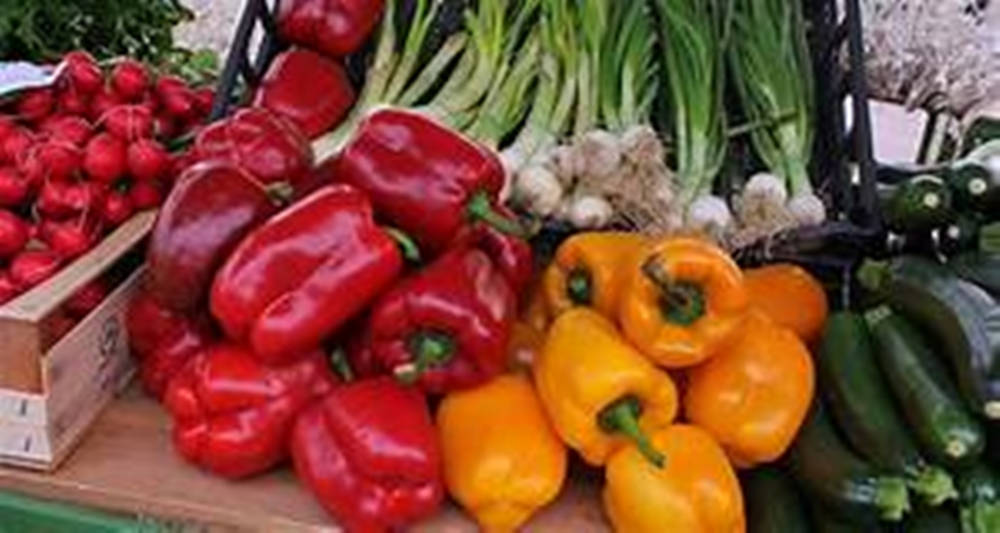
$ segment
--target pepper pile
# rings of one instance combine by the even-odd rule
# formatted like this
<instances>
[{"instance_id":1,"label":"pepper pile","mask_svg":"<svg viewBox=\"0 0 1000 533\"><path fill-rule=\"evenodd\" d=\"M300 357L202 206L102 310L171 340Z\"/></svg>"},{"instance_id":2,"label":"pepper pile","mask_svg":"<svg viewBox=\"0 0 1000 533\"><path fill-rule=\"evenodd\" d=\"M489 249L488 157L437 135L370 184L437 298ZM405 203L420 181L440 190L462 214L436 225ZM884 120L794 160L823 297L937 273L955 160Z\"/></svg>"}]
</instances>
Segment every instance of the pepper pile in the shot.
<instances>
[{"instance_id":1,"label":"pepper pile","mask_svg":"<svg viewBox=\"0 0 1000 533\"><path fill-rule=\"evenodd\" d=\"M38 285L96 245L107 234L130 218L135 212L159 206L171 184L175 159L166 149L180 136L193 131L208 116L215 93L209 88L196 89L172 74L155 77L152 69L132 59L117 60L105 71L87 52L77 51L62 57L61 73L53 86L20 91L0 104L0 306ZM109 292L106 281L98 281L81 291L78 302L67 302L65 311L54 320L53 335L62 336Z\"/></svg>"}]
</instances>

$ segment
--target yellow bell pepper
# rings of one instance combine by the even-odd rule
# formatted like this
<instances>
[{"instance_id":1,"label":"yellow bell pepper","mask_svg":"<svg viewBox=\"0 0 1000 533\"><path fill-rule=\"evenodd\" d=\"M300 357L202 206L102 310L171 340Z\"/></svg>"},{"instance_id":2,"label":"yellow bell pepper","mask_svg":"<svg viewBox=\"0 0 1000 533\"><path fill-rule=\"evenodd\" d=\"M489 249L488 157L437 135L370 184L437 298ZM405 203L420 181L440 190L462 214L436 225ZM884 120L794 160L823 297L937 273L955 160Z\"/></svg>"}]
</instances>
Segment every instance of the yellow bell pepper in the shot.
<instances>
[{"instance_id":1,"label":"yellow bell pepper","mask_svg":"<svg viewBox=\"0 0 1000 533\"><path fill-rule=\"evenodd\" d=\"M688 420L709 432L729 454L739 468L773 461L782 455L794 439L811 405L814 389L814 369L811 355L797 335L790 330L778 326L759 311L750 315L740 330L722 351L705 363L689 371L684 399L684 408Z\"/></svg>"},{"instance_id":2,"label":"yellow bell pepper","mask_svg":"<svg viewBox=\"0 0 1000 533\"><path fill-rule=\"evenodd\" d=\"M558 434L571 447L579 451L585 461L596 466L602 465L611 453L631 442L635 442L652 463L660 462L663 458L650 444L646 436L650 432L670 424L676 415L678 408L677 390L671 378L654 366L624 340L611 322L596 312L586 308L577 308L566 312L556 319L534 367L535 380L539 395Z\"/></svg>"},{"instance_id":3,"label":"yellow bell pepper","mask_svg":"<svg viewBox=\"0 0 1000 533\"><path fill-rule=\"evenodd\" d=\"M477 388L450 394L443 401L437 413L437 422L443 454L445 483L452 497L476 518L481 527L488 532L513 532L530 518L532 514L558 496L566 474L567 450L552 428L527 377L520 375L505 375Z\"/></svg>"},{"instance_id":4,"label":"yellow bell pepper","mask_svg":"<svg viewBox=\"0 0 1000 533\"><path fill-rule=\"evenodd\" d=\"M669 368L681 368L696 365L714 355L741 323L749 306L749 301L740 269L724 251L708 242L693 238L669 238L655 243L645 249L630 266L618 316L624 334L639 350L659 364Z\"/></svg>"},{"instance_id":5,"label":"yellow bell pepper","mask_svg":"<svg viewBox=\"0 0 1000 533\"><path fill-rule=\"evenodd\" d=\"M605 472L606 483L603 493L604 506L615 530L624 533L741 533L745 531L746 521L741 491L738 480L723 451L707 432L695 426L687 425L675 425L656 431L652 436L653 445L665 454L665 464L659 468L649 463L635 447L629 446L615 453L608 461Z\"/></svg>"},{"instance_id":6,"label":"yellow bell pepper","mask_svg":"<svg viewBox=\"0 0 1000 533\"><path fill-rule=\"evenodd\" d=\"M552 263L544 273L542 286L550 316L554 317L572 308L582 306L592 308L605 316L613 319L617 311L618 303L625 281L626 265L638 254L647 241L645 237L637 233L619 232L590 232L575 235L566 240L559 248Z\"/></svg>"}]
</instances>

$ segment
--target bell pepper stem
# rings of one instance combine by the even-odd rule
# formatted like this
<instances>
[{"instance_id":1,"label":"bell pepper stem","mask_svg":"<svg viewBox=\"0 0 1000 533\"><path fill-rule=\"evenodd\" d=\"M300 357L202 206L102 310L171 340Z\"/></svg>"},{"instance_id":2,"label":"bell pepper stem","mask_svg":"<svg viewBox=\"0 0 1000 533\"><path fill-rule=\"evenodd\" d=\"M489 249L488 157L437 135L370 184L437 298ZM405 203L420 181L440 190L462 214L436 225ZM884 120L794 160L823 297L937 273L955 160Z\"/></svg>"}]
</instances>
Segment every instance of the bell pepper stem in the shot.
<instances>
[{"instance_id":1,"label":"bell pepper stem","mask_svg":"<svg viewBox=\"0 0 1000 533\"><path fill-rule=\"evenodd\" d=\"M466 208L468 217L475 221L481 221L489 225L503 233L514 236L524 238L526 234L520 223L505 216L497 212L494 208L488 193L483 190L472 195L467 204Z\"/></svg>"},{"instance_id":2,"label":"bell pepper stem","mask_svg":"<svg viewBox=\"0 0 1000 533\"><path fill-rule=\"evenodd\" d=\"M348 361L345 353L342 348L337 348L332 353L330 357L331 366L344 382L350 382L354 381L355 377L354 373Z\"/></svg>"},{"instance_id":3,"label":"bell pepper stem","mask_svg":"<svg viewBox=\"0 0 1000 533\"><path fill-rule=\"evenodd\" d=\"M424 331L416 334L411 337L408 344L409 351L413 357L411 361L394 367L394 375L402 382L408 384L414 384L426 369L448 362L455 354L455 344L453 338L445 333Z\"/></svg>"},{"instance_id":4,"label":"bell pepper stem","mask_svg":"<svg viewBox=\"0 0 1000 533\"><path fill-rule=\"evenodd\" d=\"M295 194L294 188L287 182L275 182L265 186L266 193L275 205L282 206L290 204Z\"/></svg>"},{"instance_id":5,"label":"bell pepper stem","mask_svg":"<svg viewBox=\"0 0 1000 533\"><path fill-rule=\"evenodd\" d=\"M652 257L642 265L642 273L661 291L660 306L664 319L671 323L688 326L698 321L706 312L706 304L703 290L698 285L684 281L673 280L660 263L656 257Z\"/></svg>"},{"instance_id":6,"label":"bell pepper stem","mask_svg":"<svg viewBox=\"0 0 1000 533\"><path fill-rule=\"evenodd\" d=\"M419 263L421 260L421 253L419 248L415 241L410 236L398 229L390 227L383 227L383 229L397 244L404 258L408 261L414 263Z\"/></svg>"},{"instance_id":7,"label":"bell pepper stem","mask_svg":"<svg viewBox=\"0 0 1000 533\"><path fill-rule=\"evenodd\" d=\"M641 453L654 465L659 468L663 467L665 460L665 456L653 447L648 437L639 427L638 418L641 413L641 407L638 400L633 397L626 397L611 404L600 413L598 422L602 429L608 432L621 432L634 442Z\"/></svg>"},{"instance_id":8,"label":"bell pepper stem","mask_svg":"<svg viewBox=\"0 0 1000 533\"><path fill-rule=\"evenodd\" d=\"M582 268L576 268L571 271L567 277L566 288L567 294L572 302L578 305L588 305L592 303L593 294L592 293L592 280L589 272Z\"/></svg>"}]
</instances>

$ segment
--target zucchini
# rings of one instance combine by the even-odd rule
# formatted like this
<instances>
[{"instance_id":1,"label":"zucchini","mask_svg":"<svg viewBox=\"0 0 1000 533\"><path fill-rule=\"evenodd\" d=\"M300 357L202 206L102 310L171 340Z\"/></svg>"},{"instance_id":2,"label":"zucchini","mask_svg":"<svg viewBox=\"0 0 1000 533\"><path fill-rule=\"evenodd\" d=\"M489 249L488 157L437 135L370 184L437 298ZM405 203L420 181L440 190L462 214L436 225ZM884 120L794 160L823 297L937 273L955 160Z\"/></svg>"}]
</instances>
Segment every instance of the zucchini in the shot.
<instances>
[{"instance_id":1,"label":"zucchini","mask_svg":"<svg viewBox=\"0 0 1000 533\"><path fill-rule=\"evenodd\" d=\"M993 374L1000 358L1000 314L994 300L980 288L963 280L944 266L923 258L914 256L900 256L885 262L868 261L859 269L858 278L864 287L881 295L895 309L929 334L947 357L954 371L960 392L971 409L991 419L1000 419L1000 381Z\"/></svg>"},{"instance_id":2,"label":"zucchini","mask_svg":"<svg viewBox=\"0 0 1000 533\"><path fill-rule=\"evenodd\" d=\"M906 233L929 230L935 227L943 225L951 221L953 217L951 191L946 183L939 177L929 174L922 174L896 186L882 186L880 192L882 199L882 212L886 225L893 230Z\"/></svg>"},{"instance_id":3,"label":"zucchini","mask_svg":"<svg viewBox=\"0 0 1000 533\"><path fill-rule=\"evenodd\" d=\"M910 487L932 505L937 505L957 495L950 476L945 470L930 464L923 458L904 421L898 412L888 386L880 372L871 340L864 318L860 314L849 312L837 312L828 318L818 358L818 366L821 387L825 393L835 419L843 429L849 443L876 467L903 475Z\"/></svg>"},{"instance_id":4,"label":"zucchini","mask_svg":"<svg viewBox=\"0 0 1000 533\"><path fill-rule=\"evenodd\" d=\"M970 250L976 249L978 243L981 221L975 214L962 213L953 222L935 230L938 251L946 255L952 255Z\"/></svg>"},{"instance_id":5,"label":"zucchini","mask_svg":"<svg viewBox=\"0 0 1000 533\"><path fill-rule=\"evenodd\" d=\"M771 466L763 466L746 473L742 476L743 493L745 497L748 529L749 533L809 533L810 529L807 514L794 483L780 470Z\"/></svg>"},{"instance_id":6,"label":"zucchini","mask_svg":"<svg viewBox=\"0 0 1000 533\"><path fill-rule=\"evenodd\" d=\"M904 522L903 533L962 533L961 523L953 510L940 507L921 507L907 517Z\"/></svg>"},{"instance_id":7,"label":"zucchini","mask_svg":"<svg viewBox=\"0 0 1000 533\"><path fill-rule=\"evenodd\" d=\"M1000 531L1000 475L991 467L983 463L979 463L958 473L958 480L960 495L960 516L964 533L995 533Z\"/></svg>"},{"instance_id":8,"label":"zucchini","mask_svg":"<svg viewBox=\"0 0 1000 533\"><path fill-rule=\"evenodd\" d=\"M823 406L817 401L789 451L788 458L791 473L799 483L804 488L826 508L837 513L844 519L859 524L875 524L880 519L899 521L909 508L909 499L905 481L899 477L881 474L878 469L859 457L845 445L837 433Z\"/></svg>"},{"instance_id":9,"label":"zucchini","mask_svg":"<svg viewBox=\"0 0 1000 533\"><path fill-rule=\"evenodd\" d=\"M979 286L995 295L1000 295L1000 253L988 253L980 251L972 251L955 256L947 263L950 269L962 278Z\"/></svg>"},{"instance_id":10,"label":"zucchini","mask_svg":"<svg viewBox=\"0 0 1000 533\"><path fill-rule=\"evenodd\" d=\"M958 162L950 169L948 183L953 192L955 204L961 208L971 208L986 214L995 213L1000 207L1000 178L982 161L967 159Z\"/></svg>"},{"instance_id":11,"label":"zucchini","mask_svg":"<svg viewBox=\"0 0 1000 533\"><path fill-rule=\"evenodd\" d=\"M931 459L949 464L966 463L976 458L983 452L986 441L984 429L978 420L968 412L954 385L949 379L947 370L934 354L921 333L907 320L886 306L881 306L865 314L876 348L876 357L906 419L922 449Z\"/></svg>"}]
</instances>

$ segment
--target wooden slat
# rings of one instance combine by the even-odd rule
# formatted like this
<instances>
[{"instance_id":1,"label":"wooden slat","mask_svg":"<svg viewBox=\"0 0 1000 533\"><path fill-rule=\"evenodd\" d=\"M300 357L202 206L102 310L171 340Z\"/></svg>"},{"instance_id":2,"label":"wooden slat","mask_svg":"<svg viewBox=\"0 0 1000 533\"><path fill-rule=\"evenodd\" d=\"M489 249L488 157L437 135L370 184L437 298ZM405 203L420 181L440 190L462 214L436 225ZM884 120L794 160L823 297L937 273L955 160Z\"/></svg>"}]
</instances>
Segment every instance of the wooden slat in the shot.
<instances>
[{"instance_id":1,"label":"wooden slat","mask_svg":"<svg viewBox=\"0 0 1000 533\"><path fill-rule=\"evenodd\" d=\"M157 404L132 389L107 409L80 447L54 475L0 467L0 488L47 499L70 502L126 513L194 522L217 530L311 532L336 531L332 521L286 469L243 482L229 482L201 472L181 461L171 448L167 416ZM600 507L598 473L575 474L558 501L535 517L525 530L563 533L603 533L610 531ZM438 516L414 528L416 532L470 533L477 530L474 524L452 505Z\"/></svg>"}]
</instances>

